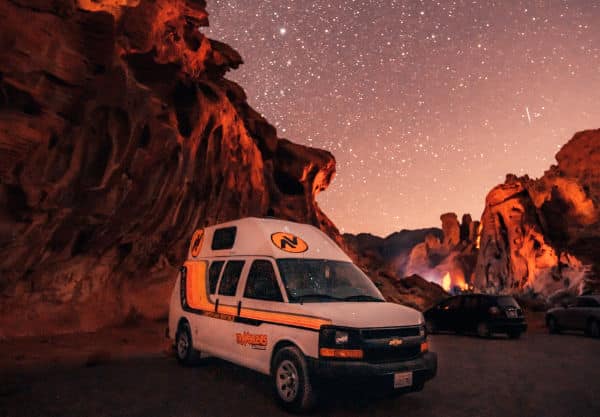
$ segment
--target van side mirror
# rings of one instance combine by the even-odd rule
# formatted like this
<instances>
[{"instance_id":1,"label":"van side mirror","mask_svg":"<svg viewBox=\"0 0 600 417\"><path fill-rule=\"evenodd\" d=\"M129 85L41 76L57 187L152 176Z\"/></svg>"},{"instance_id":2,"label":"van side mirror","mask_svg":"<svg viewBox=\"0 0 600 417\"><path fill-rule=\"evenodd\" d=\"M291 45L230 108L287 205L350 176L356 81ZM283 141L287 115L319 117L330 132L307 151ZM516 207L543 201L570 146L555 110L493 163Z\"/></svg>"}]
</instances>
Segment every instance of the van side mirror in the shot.
<instances>
[{"instance_id":1,"label":"van side mirror","mask_svg":"<svg viewBox=\"0 0 600 417\"><path fill-rule=\"evenodd\" d=\"M383 287L384 286L383 283L379 282L375 282L375 286L379 289L381 290Z\"/></svg>"}]
</instances>

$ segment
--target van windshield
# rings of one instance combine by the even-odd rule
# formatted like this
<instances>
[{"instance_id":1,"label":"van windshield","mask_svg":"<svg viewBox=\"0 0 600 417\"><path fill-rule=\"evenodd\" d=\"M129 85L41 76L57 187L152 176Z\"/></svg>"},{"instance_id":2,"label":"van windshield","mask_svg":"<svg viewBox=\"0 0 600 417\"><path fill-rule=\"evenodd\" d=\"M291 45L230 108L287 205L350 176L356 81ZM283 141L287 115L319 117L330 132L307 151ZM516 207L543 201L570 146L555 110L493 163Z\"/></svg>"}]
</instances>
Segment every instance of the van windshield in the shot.
<instances>
[{"instance_id":1,"label":"van windshield","mask_svg":"<svg viewBox=\"0 0 600 417\"><path fill-rule=\"evenodd\" d=\"M334 302L347 301L384 302L383 297L375 285L363 272L350 262L313 259L278 259L277 263L290 303L316 302Z\"/></svg>"}]
</instances>

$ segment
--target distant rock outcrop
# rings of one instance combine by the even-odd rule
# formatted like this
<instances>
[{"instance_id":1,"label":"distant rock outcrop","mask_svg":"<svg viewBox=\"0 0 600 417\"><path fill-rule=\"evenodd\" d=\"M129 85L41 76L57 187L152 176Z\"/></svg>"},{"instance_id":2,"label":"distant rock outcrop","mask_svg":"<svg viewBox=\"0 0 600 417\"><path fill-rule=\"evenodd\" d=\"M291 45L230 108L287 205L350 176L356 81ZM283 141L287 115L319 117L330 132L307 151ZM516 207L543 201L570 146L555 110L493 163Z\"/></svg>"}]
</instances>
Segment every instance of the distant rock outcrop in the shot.
<instances>
[{"instance_id":1,"label":"distant rock outcrop","mask_svg":"<svg viewBox=\"0 0 600 417\"><path fill-rule=\"evenodd\" d=\"M166 303L177 268L183 259L189 239L195 228L244 216L270 215L318 225L341 243L337 230L315 203L315 195L327 187L335 173L335 160L329 152L301 146L277 137L276 129L247 104L243 88L224 78L225 72L243 63L238 53L223 43L206 38L197 28L208 24L204 0L150 0L128 1L100 0L10 1L0 2L0 230L0 335L30 334L92 329L121 320L130 313L156 318L166 314Z\"/></svg>"},{"instance_id":2,"label":"distant rock outcrop","mask_svg":"<svg viewBox=\"0 0 600 417\"><path fill-rule=\"evenodd\" d=\"M556 154L558 164L553 166L539 179L508 175L505 183L496 187L488 194L482 219L481 248L476 268L475 286L483 291L539 294L546 297L558 297L565 292L578 293L600 289L600 130L591 130L578 133Z\"/></svg>"},{"instance_id":3,"label":"distant rock outcrop","mask_svg":"<svg viewBox=\"0 0 600 417\"><path fill-rule=\"evenodd\" d=\"M443 235L441 230L436 228L414 230L404 230L392 234L384 238L364 233L356 235L348 234L343 235L348 252L355 261L374 281L380 288L387 300L412 306L422 310L431 306L448 295L438 284L430 282L417 275L406 277L405 272L412 252L417 245L425 239L441 239Z\"/></svg>"},{"instance_id":4,"label":"distant rock outcrop","mask_svg":"<svg viewBox=\"0 0 600 417\"><path fill-rule=\"evenodd\" d=\"M441 239L436 236L428 235L423 242L416 245L411 251L403 275L417 274L431 281L439 283L446 291L466 290L471 288L474 275L474 267L478 249L477 247L479 222L473 222L470 215L466 214L462 216L462 223L458 223L458 216L454 213L446 213L441 215L443 235Z\"/></svg>"}]
</instances>

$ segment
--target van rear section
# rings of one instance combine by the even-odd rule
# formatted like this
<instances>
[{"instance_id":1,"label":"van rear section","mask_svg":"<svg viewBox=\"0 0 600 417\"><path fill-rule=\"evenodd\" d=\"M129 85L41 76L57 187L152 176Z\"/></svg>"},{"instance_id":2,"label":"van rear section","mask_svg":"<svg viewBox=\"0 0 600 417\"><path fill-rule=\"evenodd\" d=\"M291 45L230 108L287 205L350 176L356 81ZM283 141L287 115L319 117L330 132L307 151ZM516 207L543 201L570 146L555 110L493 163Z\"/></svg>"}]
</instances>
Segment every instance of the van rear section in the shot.
<instances>
[{"instance_id":1,"label":"van rear section","mask_svg":"<svg viewBox=\"0 0 600 417\"><path fill-rule=\"evenodd\" d=\"M271 376L277 400L284 408L294 411L307 410L316 404L318 383L328 380L378 381L388 388L405 391L420 391L427 380L436 376L437 356L429 350L422 313L410 308L386 302L377 288L334 242L318 229L308 225L272 219L248 218L196 231L192 238L188 258L181 270L172 293L170 303L168 337L173 340L178 359L184 365L207 356L215 356Z\"/></svg>"}]
</instances>

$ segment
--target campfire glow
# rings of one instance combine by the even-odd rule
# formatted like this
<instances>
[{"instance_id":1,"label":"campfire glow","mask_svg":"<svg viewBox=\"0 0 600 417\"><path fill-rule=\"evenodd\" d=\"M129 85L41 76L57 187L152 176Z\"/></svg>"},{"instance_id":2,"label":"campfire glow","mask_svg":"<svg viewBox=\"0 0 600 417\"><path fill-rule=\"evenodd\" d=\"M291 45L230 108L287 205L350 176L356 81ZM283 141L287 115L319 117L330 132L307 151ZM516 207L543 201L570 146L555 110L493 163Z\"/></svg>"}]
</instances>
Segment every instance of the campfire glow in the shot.
<instances>
[{"instance_id":1,"label":"campfire glow","mask_svg":"<svg viewBox=\"0 0 600 417\"><path fill-rule=\"evenodd\" d=\"M442 286L445 291L450 291L452 282L451 277L449 272L448 272L443 276L442 281Z\"/></svg>"},{"instance_id":2,"label":"campfire glow","mask_svg":"<svg viewBox=\"0 0 600 417\"><path fill-rule=\"evenodd\" d=\"M465 291L469 289L469 285L467 284L462 276L455 276L453 280L453 278L450 272L446 272L442 278L441 283L442 288L449 293L450 291L457 288L461 291Z\"/></svg>"}]
</instances>

